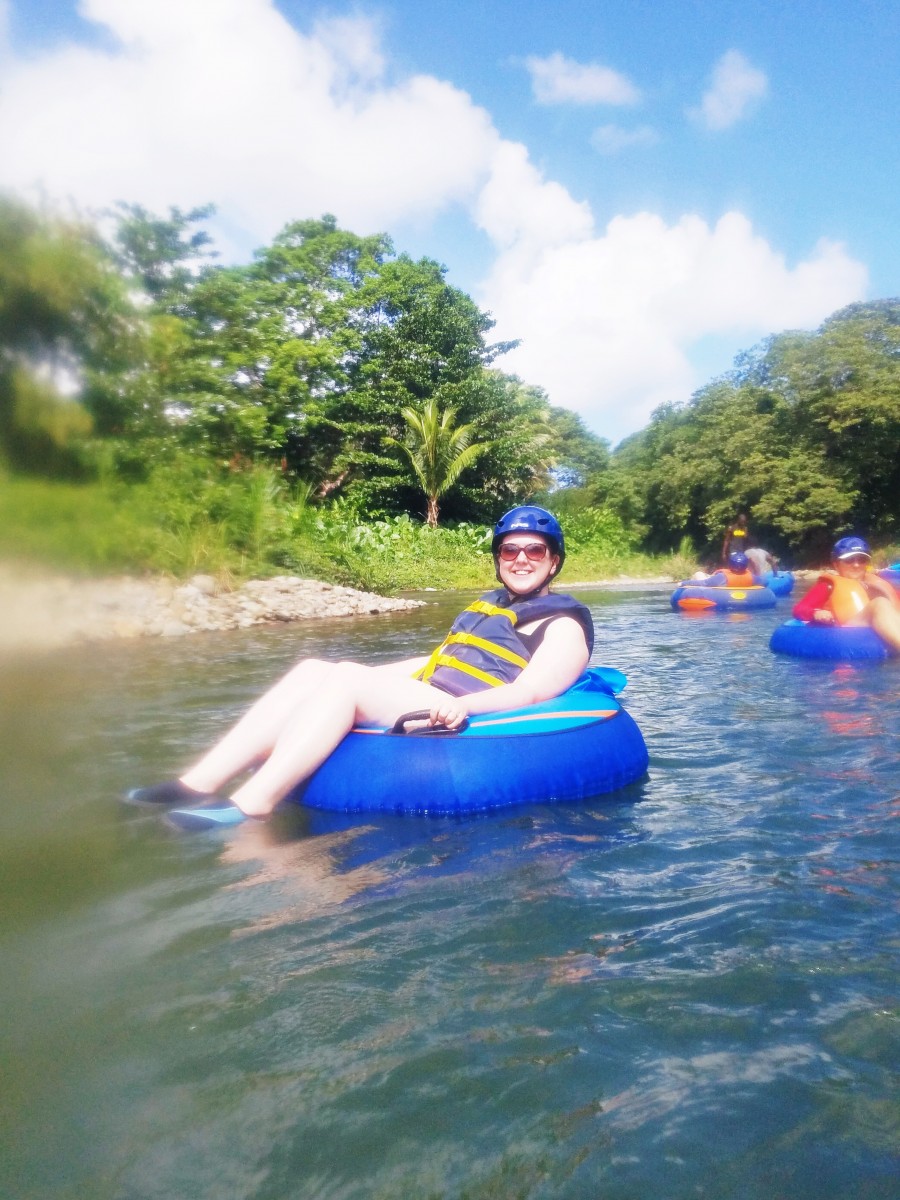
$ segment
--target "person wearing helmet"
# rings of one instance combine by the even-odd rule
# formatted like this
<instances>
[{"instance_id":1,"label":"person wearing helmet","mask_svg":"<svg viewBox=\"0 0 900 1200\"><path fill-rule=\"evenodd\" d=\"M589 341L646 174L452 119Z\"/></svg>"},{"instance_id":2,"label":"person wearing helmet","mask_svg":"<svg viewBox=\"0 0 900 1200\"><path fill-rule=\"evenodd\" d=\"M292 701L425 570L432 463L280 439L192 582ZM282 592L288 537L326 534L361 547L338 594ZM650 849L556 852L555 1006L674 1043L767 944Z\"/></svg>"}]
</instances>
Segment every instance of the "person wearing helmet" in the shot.
<instances>
[{"instance_id":1,"label":"person wearing helmet","mask_svg":"<svg viewBox=\"0 0 900 1200\"><path fill-rule=\"evenodd\" d=\"M550 632L552 624L562 620L574 645L580 646L577 631L579 625L589 655L593 644L593 625L588 609L572 597L550 592L550 582L559 574L565 559L565 542L561 527L553 514L536 506L518 506L502 516L494 528L492 547L496 576L501 587L482 596L459 615L444 641L436 648L417 677L456 696L468 695L474 684L492 688L512 682L527 665Z\"/></svg>"},{"instance_id":2,"label":"person wearing helmet","mask_svg":"<svg viewBox=\"0 0 900 1200\"><path fill-rule=\"evenodd\" d=\"M492 550L499 588L486 593L461 613L439 647L430 655L377 666L315 659L302 660L256 702L231 730L180 778L129 792L125 799L139 805L195 805L222 800L220 790L255 766L254 772L231 794L231 801L248 816L265 817L299 783L312 774L356 723L392 726L403 713L427 710L429 725L459 730L468 716L546 701L566 691L586 669L593 646L593 625L588 609L572 598L549 591L565 560L565 540L554 515L537 506L518 506L499 519L493 533Z\"/></svg>"},{"instance_id":3,"label":"person wearing helmet","mask_svg":"<svg viewBox=\"0 0 900 1200\"><path fill-rule=\"evenodd\" d=\"M745 588L759 586L760 580L752 573L747 555L741 551L733 551L728 558L727 566L719 569L710 575L700 572L694 576L694 581L712 587Z\"/></svg>"},{"instance_id":4,"label":"person wearing helmet","mask_svg":"<svg viewBox=\"0 0 900 1200\"><path fill-rule=\"evenodd\" d=\"M892 586L871 570L871 552L868 543L858 535L838 539L831 552L831 571L822 574L805 595L794 605L793 616L801 620L821 625L854 626L869 625L885 642L896 650L900 650L900 602Z\"/></svg>"}]
</instances>

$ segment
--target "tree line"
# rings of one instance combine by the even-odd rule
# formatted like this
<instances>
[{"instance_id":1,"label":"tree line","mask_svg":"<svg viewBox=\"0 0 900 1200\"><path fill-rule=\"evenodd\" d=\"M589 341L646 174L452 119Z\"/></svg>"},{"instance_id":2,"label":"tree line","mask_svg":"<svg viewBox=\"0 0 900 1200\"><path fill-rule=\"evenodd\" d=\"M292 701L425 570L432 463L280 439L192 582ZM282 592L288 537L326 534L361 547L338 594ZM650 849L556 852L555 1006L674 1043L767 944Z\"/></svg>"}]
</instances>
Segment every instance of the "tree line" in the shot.
<instances>
[{"instance_id":1,"label":"tree line","mask_svg":"<svg viewBox=\"0 0 900 1200\"><path fill-rule=\"evenodd\" d=\"M339 227L334 217L291 222L246 265L220 265L205 227L211 208L155 214L125 203L95 221L75 221L0 197L0 459L8 471L56 478L142 481L175 462L231 476L265 466L311 503L371 516L485 523L514 502L542 496L572 512L598 510L649 552L712 551L739 510L771 548L800 558L820 556L832 535L852 529L886 543L897 540L900 514L900 299L851 305L812 332L780 332L739 356L732 370L686 400L657 409L646 428L612 450L574 414L497 364L514 343L490 341L493 319L447 280L441 264L396 253L387 235L361 237Z\"/></svg>"},{"instance_id":2,"label":"tree line","mask_svg":"<svg viewBox=\"0 0 900 1200\"><path fill-rule=\"evenodd\" d=\"M716 548L723 530L739 511L750 513L755 532L773 548L800 558L821 560L837 533L857 530L883 544L900 542L900 299L853 304L829 317L816 332L780 332L738 357L732 371L702 387L687 403L658 408L646 428L619 445L607 470L592 482L594 499L612 506L651 550L672 549L688 536L697 548Z\"/></svg>"},{"instance_id":3,"label":"tree line","mask_svg":"<svg viewBox=\"0 0 900 1200\"><path fill-rule=\"evenodd\" d=\"M556 474L581 482L608 460L608 443L591 433L576 414L552 406L544 392L497 368L496 361L514 344L488 340L494 321L463 292L449 285L439 263L396 253L386 235L361 237L339 228L333 217L292 222L246 266L218 266L202 223L212 214L209 208L157 217L136 205L120 205L101 226L60 220L5 199L0 206L0 449L12 470L70 476L106 470L124 478L142 479L158 463L185 455L230 472L268 463L317 500L336 500L369 515L419 514L436 520L438 498L448 519L478 521L550 486Z\"/></svg>"}]
</instances>

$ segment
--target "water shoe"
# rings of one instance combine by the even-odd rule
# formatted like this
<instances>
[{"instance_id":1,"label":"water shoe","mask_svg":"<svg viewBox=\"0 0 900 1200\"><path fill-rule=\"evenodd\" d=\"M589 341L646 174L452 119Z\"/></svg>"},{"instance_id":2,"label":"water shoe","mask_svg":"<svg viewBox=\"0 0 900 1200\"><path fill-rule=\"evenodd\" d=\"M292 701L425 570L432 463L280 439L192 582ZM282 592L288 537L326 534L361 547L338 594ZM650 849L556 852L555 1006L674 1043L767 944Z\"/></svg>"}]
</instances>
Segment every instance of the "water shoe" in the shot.
<instances>
[{"instance_id":1,"label":"water shoe","mask_svg":"<svg viewBox=\"0 0 900 1200\"><path fill-rule=\"evenodd\" d=\"M185 785L178 778L158 784L129 790L124 798L126 803L137 806L154 807L171 805L198 806L211 803L223 804L223 797L212 793L199 792Z\"/></svg>"}]
</instances>

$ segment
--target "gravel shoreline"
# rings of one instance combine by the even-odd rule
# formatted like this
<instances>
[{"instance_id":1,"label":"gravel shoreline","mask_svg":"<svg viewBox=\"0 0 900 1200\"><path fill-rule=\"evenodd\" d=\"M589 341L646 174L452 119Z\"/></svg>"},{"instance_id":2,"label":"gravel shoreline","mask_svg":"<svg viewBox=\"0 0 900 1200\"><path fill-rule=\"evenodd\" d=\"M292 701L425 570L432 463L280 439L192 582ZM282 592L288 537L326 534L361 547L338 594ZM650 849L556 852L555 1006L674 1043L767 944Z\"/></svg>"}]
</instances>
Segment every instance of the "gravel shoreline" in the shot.
<instances>
[{"instance_id":1,"label":"gravel shoreline","mask_svg":"<svg viewBox=\"0 0 900 1200\"><path fill-rule=\"evenodd\" d=\"M422 600L393 598L296 576L282 576L249 582L231 591L220 588L213 577L199 574L185 584L160 577L142 578L123 576L95 579L78 578L0 563L0 654L51 649L70 645L149 637L180 637L196 632L215 632L281 622L408 611L424 605ZM615 579L567 584L570 588L656 586L674 583L665 577L639 578L620 576Z\"/></svg>"},{"instance_id":2,"label":"gravel shoreline","mask_svg":"<svg viewBox=\"0 0 900 1200\"><path fill-rule=\"evenodd\" d=\"M180 637L196 632L214 632L297 620L366 615L409 610L422 606L423 601L385 597L351 588L293 576L251 581L232 591L221 589L211 576L199 575L182 584L163 578L116 577L87 580L4 565L0 567L0 653L55 649L63 646L148 637Z\"/></svg>"}]
</instances>

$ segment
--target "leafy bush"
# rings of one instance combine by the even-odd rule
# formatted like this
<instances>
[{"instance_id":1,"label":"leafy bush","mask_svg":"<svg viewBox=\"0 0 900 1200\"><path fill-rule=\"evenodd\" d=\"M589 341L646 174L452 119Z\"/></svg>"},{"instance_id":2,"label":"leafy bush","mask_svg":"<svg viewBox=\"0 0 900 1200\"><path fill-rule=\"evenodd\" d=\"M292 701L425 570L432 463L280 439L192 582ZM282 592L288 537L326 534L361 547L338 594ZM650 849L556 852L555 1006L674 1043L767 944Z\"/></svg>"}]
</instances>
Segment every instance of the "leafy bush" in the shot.
<instances>
[{"instance_id":1,"label":"leafy bush","mask_svg":"<svg viewBox=\"0 0 900 1200\"><path fill-rule=\"evenodd\" d=\"M405 515L366 522L360 521L355 513L337 503L320 511L315 518L315 529L332 560L340 565L357 586L386 593L425 587L443 588L454 587L462 588L486 586L493 573L490 545L491 530L469 523L432 528Z\"/></svg>"},{"instance_id":2,"label":"leafy bush","mask_svg":"<svg viewBox=\"0 0 900 1200\"><path fill-rule=\"evenodd\" d=\"M353 507L341 502L314 507L309 486L289 491L279 472L267 467L236 471L213 467L206 461L183 458L176 464L156 465L142 483L128 484L111 478L86 485L0 476L0 554L82 572L162 572L181 579L198 572L214 574L227 583L286 572L388 594L413 589L486 589L494 584L490 526L464 522L432 528L405 515L365 521ZM569 553L564 580L593 581L625 574L638 576L653 573L679 578L691 573L695 565L681 566L676 556L653 560L630 549L626 533L608 512L588 509L564 516Z\"/></svg>"}]
</instances>

